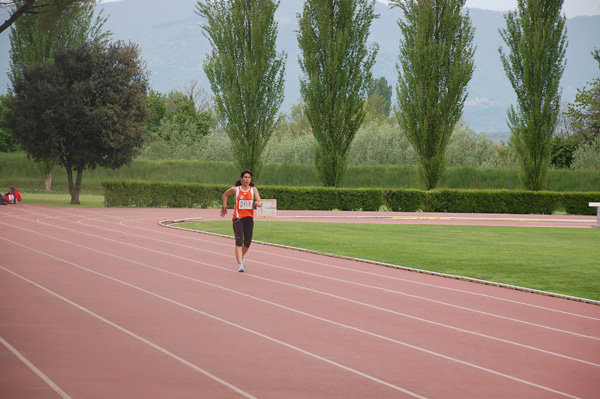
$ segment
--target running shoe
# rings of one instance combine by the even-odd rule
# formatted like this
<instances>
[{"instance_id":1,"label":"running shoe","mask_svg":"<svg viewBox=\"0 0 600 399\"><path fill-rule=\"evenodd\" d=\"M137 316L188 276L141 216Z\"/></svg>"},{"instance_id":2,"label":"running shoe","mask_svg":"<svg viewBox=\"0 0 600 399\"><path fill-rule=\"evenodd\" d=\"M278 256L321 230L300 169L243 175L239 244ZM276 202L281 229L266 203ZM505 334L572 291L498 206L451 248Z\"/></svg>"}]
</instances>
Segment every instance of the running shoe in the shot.
<instances>
[{"instance_id":1,"label":"running shoe","mask_svg":"<svg viewBox=\"0 0 600 399\"><path fill-rule=\"evenodd\" d=\"M245 270L245 266L243 263L238 266L238 270L236 271L240 272L244 272Z\"/></svg>"}]
</instances>

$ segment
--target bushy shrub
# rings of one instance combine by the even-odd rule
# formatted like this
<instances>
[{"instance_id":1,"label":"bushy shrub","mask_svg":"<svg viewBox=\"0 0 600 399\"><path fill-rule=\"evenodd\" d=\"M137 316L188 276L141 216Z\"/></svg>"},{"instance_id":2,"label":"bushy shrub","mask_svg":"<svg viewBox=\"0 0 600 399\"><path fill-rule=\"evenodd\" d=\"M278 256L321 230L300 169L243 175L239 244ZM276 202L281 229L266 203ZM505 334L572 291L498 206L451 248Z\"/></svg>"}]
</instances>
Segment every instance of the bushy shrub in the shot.
<instances>
[{"instance_id":1,"label":"bushy shrub","mask_svg":"<svg viewBox=\"0 0 600 399\"><path fill-rule=\"evenodd\" d=\"M425 200L424 210L431 212L476 213L502 213L525 214L552 214L560 205L560 194L551 192L516 191L502 190L457 190L441 189L428 191Z\"/></svg>"},{"instance_id":2,"label":"bushy shrub","mask_svg":"<svg viewBox=\"0 0 600 399\"><path fill-rule=\"evenodd\" d=\"M567 213L567 214L580 215L595 215L597 212L597 208L588 206L590 202L600 202L600 192L590 192L586 193L574 192L570 192L566 193L562 193L562 203Z\"/></svg>"},{"instance_id":3,"label":"bushy shrub","mask_svg":"<svg viewBox=\"0 0 600 399\"><path fill-rule=\"evenodd\" d=\"M385 199L385 203L389 209L393 211L414 212L422 210L423 204L427 193L424 191L413 189L408 189L404 190L400 189L398 190L388 190L384 192Z\"/></svg>"},{"instance_id":4,"label":"bushy shrub","mask_svg":"<svg viewBox=\"0 0 600 399\"><path fill-rule=\"evenodd\" d=\"M372 122L362 126L358 131L353 141L350 152L349 161L349 165L389 165L416 164L418 157L405 135L399 130L398 126L387 123L380 124Z\"/></svg>"},{"instance_id":5,"label":"bushy shrub","mask_svg":"<svg viewBox=\"0 0 600 399\"><path fill-rule=\"evenodd\" d=\"M498 149L492 140L482 133L476 133L470 128L461 122L455 129L450 139L446 152L446 158L449 166L461 166L490 167L497 166L500 162L498 154Z\"/></svg>"},{"instance_id":6,"label":"bushy shrub","mask_svg":"<svg viewBox=\"0 0 600 399\"><path fill-rule=\"evenodd\" d=\"M573 157L573 161L571 165L571 169L580 170L586 169L591 170L600 170L600 137L597 137L594 141L588 144L584 144L579 146L574 152Z\"/></svg>"},{"instance_id":7,"label":"bushy shrub","mask_svg":"<svg viewBox=\"0 0 600 399\"><path fill-rule=\"evenodd\" d=\"M310 165L314 164L314 158L315 148L317 143L313 135L308 131L304 131L303 134L291 135L283 135L273 136L267 145L265 151L266 163L288 164L295 164Z\"/></svg>"}]
</instances>

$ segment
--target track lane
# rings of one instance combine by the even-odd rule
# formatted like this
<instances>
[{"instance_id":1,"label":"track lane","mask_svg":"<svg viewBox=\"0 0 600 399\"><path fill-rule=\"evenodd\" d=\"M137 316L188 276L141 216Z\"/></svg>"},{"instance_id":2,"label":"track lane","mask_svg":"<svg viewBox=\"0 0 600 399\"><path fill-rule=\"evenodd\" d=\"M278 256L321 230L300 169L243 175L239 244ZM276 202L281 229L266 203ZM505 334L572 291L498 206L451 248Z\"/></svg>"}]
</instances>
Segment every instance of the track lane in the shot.
<instances>
[{"instance_id":1,"label":"track lane","mask_svg":"<svg viewBox=\"0 0 600 399\"><path fill-rule=\"evenodd\" d=\"M192 260L199 257L198 254L198 249L187 249L181 246L182 242L192 239L187 237L195 237L198 241L198 235L179 233L175 234L172 238L174 238L173 243L159 243L155 240L147 238L138 238L134 239L129 236L130 231L126 230L121 232L121 234L116 237L115 241L123 241L123 243L131 241L131 244L138 245L138 240L144 241L148 240L145 244L149 244L145 251L149 251L149 248L155 248L159 245L165 245L165 249L169 249L172 254L176 256L178 265L172 266L177 268L182 267L187 271L194 271L203 276L209 276L214 279L217 274L220 279L225 276L226 280L228 275L236 279L229 279L236 283L235 287L239 287L240 282L244 283L247 285L256 286L255 293L266 292L269 294L271 299L285 296L286 301L292 304L296 303L294 310L308 304L302 302L315 302L314 307L310 307L306 309L313 313L318 314L319 308L327 308L335 306L339 307L336 312L332 312L333 316L328 316L332 319L338 315L353 314L364 314L361 319L359 324L369 324L368 315L369 317L369 312L357 311L355 307L347 308L347 304L341 305L337 303L337 298L334 302L327 301L319 303L312 294L308 295L307 292L302 292L291 295L289 291L295 291L291 287L287 286L274 288L273 284L280 285L280 283L274 280L289 281L307 280L305 281L301 281L303 285L312 286L321 285L325 284L328 288L335 285L334 292L343 291L347 291L346 296L350 296L349 294L361 296L365 295L372 296L372 292L376 291L375 284L373 282L373 288L365 289L364 291L357 289L348 288L346 282L333 283L329 280L325 279L325 283L322 282L323 278L315 274L327 272L321 270L317 273L311 272L313 274L298 276L298 273L286 273L284 268L276 269L272 266L269 266L267 262L263 262L260 258L261 255L257 252L257 256L253 269L257 273L256 276L262 275L271 277L270 280L266 279L261 281L260 284L256 282L248 283L250 275L243 276L233 273L227 273L227 267L223 266L211 267L197 267L199 263L194 263L186 259ZM227 240L221 240L218 244L206 243L206 247L210 248L211 252L220 252L215 250L222 245L225 251L220 255L215 255L216 257L214 263L217 265L221 263L228 263L221 260L226 259L230 259L231 255L231 242ZM99 217L93 217L74 222L77 217L73 218L60 219L60 225L66 221L66 223L63 227L72 223L77 223L83 225L89 224L90 220L93 224L97 223L106 226L106 221ZM134 220L133 224L138 224L142 226L146 226L146 221L142 222L135 218L131 219L127 223L117 222L118 216L116 217L110 214L109 219L111 220L110 224L116 223L122 226L131 223L131 220ZM344 261L342 268L350 269L355 268L367 270L368 269L372 270L373 266L363 265L356 266L353 262ZM113 242L108 249L105 242L98 245L103 247L112 253L116 251L122 251L122 249L116 249L120 246ZM96 228L93 232L93 234L100 235L107 233L107 239L112 233L114 238L115 237L113 233L105 230ZM389 356L392 358L406 358L406 356L411 359L411 355L402 355L395 351L394 356ZM383 328L387 316L383 315L376 316L384 321L378 328ZM75 240L70 234L66 234L67 240ZM409 323L404 325L406 328L416 328ZM271 248L265 248L265 256L267 256ZM390 302L390 298L384 297L382 301L385 302ZM324 334L330 331L329 327L322 330ZM123 253L132 252L132 247L131 246ZM150 237L155 233L152 231L148 231L148 237ZM312 266L314 266L323 269L321 266L306 262ZM390 270L385 270L388 272L397 274L398 271ZM340 346L346 351L349 351L348 346ZM189 251L188 255L182 257L182 253ZM89 235L85 241L93 241ZM303 261L299 261L299 267L304 265ZM353 338L349 340L352 342L361 338ZM260 308L256 308L255 313L260 313ZM265 325L266 321L263 323L259 323L256 325L261 326ZM57 232L57 225L53 226L46 226L54 228ZM154 253L155 254L149 258L156 258L158 254ZM583 309L587 309L582 313L587 313L588 308L584 306ZM345 333L348 327L341 327ZM221 272L216 274L212 273L214 270ZM245 280L239 279L236 277L242 277L246 278ZM336 272L338 274L343 272L338 269ZM382 281L377 281L377 285L382 284ZM153 230L153 227L147 227L148 230ZM142 257L146 262L146 254ZM264 297L257 296L256 298L265 299ZM218 296L217 292L210 295ZM405 300L401 301L396 300L395 302L405 302ZM57 212L56 216L60 216L60 212ZM44 219L44 223L47 223L48 219ZM84 231L79 231L79 236ZM297 254L290 256L295 258ZM330 263L328 259L327 262L320 262L323 263ZM292 337L288 339L300 339ZM578 311L583 308L577 307ZM281 317L288 313L284 312ZM141 260L142 255L135 255L140 257ZM317 297L322 296L322 294L318 294ZM303 300L307 298L309 298L309 301ZM162 284L156 283L159 287ZM373 364L368 367L375 367ZM468 341L464 344L468 346ZM165 230L163 227L162 229L163 233ZM133 273L131 274L134 275L139 272ZM461 282L467 286L467 283ZM514 303L510 306L516 306ZM331 331L337 331L335 328ZM416 360L417 363L422 360ZM99 232L103 230L103 234ZM495 386L495 384L491 384L491 386ZM170 232L169 236L173 235ZM364 316L364 321L361 320ZM450 368L455 371L455 368ZM204 244L198 246L202 247ZM182 266L178 264L185 264ZM86 212L86 216L89 216ZM155 231L161 231L159 229ZM362 277L364 280L364 274ZM269 327L270 329L275 327ZM209 273L208 270L212 271ZM341 354L337 356L342 356Z\"/></svg>"}]
</instances>

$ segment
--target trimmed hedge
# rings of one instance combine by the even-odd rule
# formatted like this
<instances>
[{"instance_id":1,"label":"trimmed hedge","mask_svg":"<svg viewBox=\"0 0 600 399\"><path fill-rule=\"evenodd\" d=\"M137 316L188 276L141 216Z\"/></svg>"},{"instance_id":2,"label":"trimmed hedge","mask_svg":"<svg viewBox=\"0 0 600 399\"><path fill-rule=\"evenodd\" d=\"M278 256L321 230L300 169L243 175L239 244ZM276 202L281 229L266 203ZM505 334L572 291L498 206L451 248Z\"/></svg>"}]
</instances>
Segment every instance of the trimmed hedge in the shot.
<instances>
[{"instance_id":1,"label":"trimmed hedge","mask_svg":"<svg viewBox=\"0 0 600 399\"><path fill-rule=\"evenodd\" d=\"M277 207L281 210L350 210L377 211L384 205L392 211L413 212L419 211L434 212L473 213L551 214L557 210L564 209L569 214L594 215L597 209L588 207L588 203L600 201L600 192L541 192L510 190L461 190L443 189L427 191L412 189L396 189L390 190L307 187L260 186L261 198L277 198ZM135 206L140 207L172 207L201 208L220 207L222 194L231 186L191 183L154 182L119 180L106 180L102 182L105 192L105 204L109 207Z\"/></svg>"}]
</instances>

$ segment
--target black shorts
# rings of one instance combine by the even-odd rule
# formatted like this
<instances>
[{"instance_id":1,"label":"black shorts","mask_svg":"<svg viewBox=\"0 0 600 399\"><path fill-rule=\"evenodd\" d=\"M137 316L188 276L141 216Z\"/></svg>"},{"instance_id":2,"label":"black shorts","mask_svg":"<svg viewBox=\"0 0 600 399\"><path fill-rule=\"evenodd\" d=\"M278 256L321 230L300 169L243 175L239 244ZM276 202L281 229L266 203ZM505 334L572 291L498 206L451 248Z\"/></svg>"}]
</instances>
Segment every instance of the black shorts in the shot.
<instances>
[{"instance_id":1,"label":"black shorts","mask_svg":"<svg viewBox=\"0 0 600 399\"><path fill-rule=\"evenodd\" d=\"M241 246L250 247L252 241L253 229L253 217L246 217L244 218L233 219L233 228L236 242L236 246L241 247Z\"/></svg>"}]
</instances>

